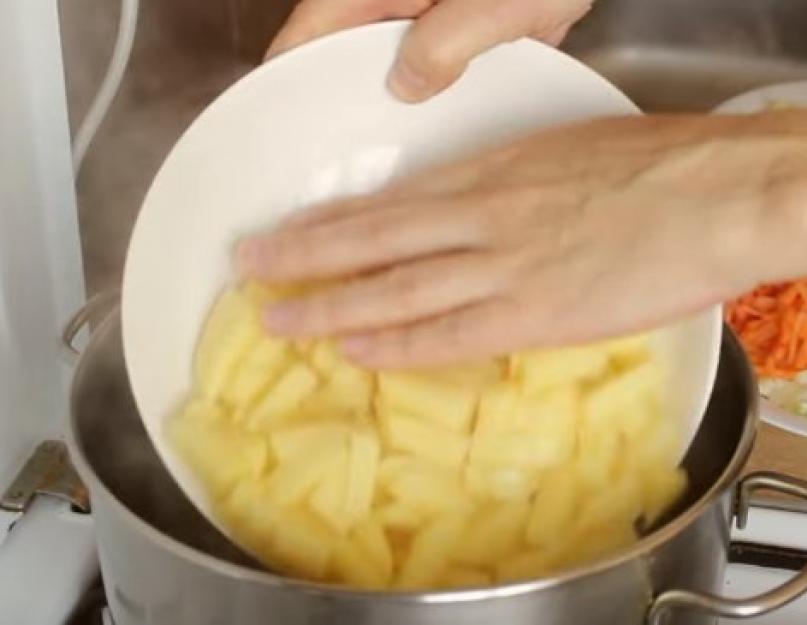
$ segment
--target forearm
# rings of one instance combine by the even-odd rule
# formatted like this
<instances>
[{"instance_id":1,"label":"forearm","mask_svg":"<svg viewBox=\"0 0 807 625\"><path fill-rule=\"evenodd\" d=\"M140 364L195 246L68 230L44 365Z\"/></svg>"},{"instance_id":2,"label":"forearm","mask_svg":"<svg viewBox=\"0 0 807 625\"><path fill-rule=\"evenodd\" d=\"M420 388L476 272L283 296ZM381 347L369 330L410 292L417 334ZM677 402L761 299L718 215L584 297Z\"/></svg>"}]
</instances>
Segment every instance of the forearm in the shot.
<instances>
[{"instance_id":1,"label":"forearm","mask_svg":"<svg viewBox=\"0 0 807 625\"><path fill-rule=\"evenodd\" d=\"M737 271L757 283L773 282L807 276L807 110L769 113L736 120L737 132L733 153L728 156L746 164L746 173L735 188L748 190L748 197L738 205L739 229L745 229L746 250L736 250Z\"/></svg>"},{"instance_id":2,"label":"forearm","mask_svg":"<svg viewBox=\"0 0 807 625\"><path fill-rule=\"evenodd\" d=\"M589 210L600 215L602 232L621 220L624 206L643 204L647 223L641 224L641 232L656 231L655 247L672 260L693 267L693 278L703 282L716 297L729 298L757 285L807 275L807 109L738 116L694 114L667 114L596 120L554 129L533 144L541 151L548 136L557 137L551 159L536 172L539 187L560 179L575 179L575 187L596 189L588 201Z\"/></svg>"}]
</instances>

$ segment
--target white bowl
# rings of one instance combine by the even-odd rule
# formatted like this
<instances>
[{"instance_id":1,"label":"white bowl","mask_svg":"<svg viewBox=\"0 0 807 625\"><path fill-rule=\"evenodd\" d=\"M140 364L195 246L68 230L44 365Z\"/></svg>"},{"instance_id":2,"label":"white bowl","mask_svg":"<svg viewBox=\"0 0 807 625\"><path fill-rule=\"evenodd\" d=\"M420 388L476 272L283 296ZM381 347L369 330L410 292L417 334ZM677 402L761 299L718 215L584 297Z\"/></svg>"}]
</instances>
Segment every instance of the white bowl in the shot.
<instances>
[{"instance_id":1,"label":"white bowl","mask_svg":"<svg viewBox=\"0 0 807 625\"><path fill-rule=\"evenodd\" d=\"M428 103L414 106L398 103L385 89L385 78L408 22L392 22L335 34L281 56L246 76L217 99L194 123L167 157L145 200L131 240L124 275L122 309L125 356L135 399L150 437L170 472L200 510L210 518L210 506L200 484L178 457L164 436L164 421L190 387L192 353L203 318L222 287L233 278L231 262L234 242L243 234L270 225L285 214L325 198L375 189L391 178L551 124L612 114L639 114L636 108L623 94L591 70L558 51L529 39L503 45L477 59L458 83ZM675 326L670 334L676 360L675 413L684 420L689 439L697 428L713 384L720 344L720 313L716 309Z\"/></svg>"},{"instance_id":2,"label":"white bowl","mask_svg":"<svg viewBox=\"0 0 807 625\"><path fill-rule=\"evenodd\" d=\"M770 85L740 94L723 103L714 110L719 114L751 114L763 111L773 105L780 103L807 108L807 80L787 83ZM807 437L807 419L794 413L779 407L764 399L760 403L760 419L774 426L794 434Z\"/></svg>"}]
</instances>

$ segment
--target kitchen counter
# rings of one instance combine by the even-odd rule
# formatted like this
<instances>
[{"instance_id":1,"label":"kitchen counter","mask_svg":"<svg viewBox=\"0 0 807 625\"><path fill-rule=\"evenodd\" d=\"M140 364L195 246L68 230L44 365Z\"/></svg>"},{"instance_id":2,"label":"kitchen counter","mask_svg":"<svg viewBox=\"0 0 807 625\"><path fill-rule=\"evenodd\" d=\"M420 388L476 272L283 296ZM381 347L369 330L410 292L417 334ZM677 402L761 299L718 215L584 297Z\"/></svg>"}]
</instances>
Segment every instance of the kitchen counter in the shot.
<instances>
[{"instance_id":1,"label":"kitchen counter","mask_svg":"<svg viewBox=\"0 0 807 625\"><path fill-rule=\"evenodd\" d=\"M807 437L797 436L764 423L760 427L759 434L751 457L747 466L747 472L765 470L776 471L807 480Z\"/></svg>"},{"instance_id":2,"label":"kitchen counter","mask_svg":"<svg viewBox=\"0 0 807 625\"><path fill-rule=\"evenodd\" d=\"M751 457L745 469L745 474L757 471L772 471L807 480L807 437L798 436L767 424L761 423L759 433ZM765 499L785 499L785 497L765 493L761 495ZM803 504L798 507L802 509Z\"/></svg>"}]
</instances>

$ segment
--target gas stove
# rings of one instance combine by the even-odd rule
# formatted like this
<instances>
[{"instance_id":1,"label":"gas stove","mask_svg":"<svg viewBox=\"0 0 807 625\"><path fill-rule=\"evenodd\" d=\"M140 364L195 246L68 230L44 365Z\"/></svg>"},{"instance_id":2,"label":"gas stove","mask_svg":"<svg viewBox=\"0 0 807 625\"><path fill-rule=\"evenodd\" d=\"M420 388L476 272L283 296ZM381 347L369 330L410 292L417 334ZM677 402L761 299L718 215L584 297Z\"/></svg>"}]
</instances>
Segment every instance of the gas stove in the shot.
<instances>
[{"instance_id":1,"label":"gas stove","mask_svg":"<svg viewBox=\"0 0 807 625\"><path fill-rule=\"evenodd\" d=\"M746 597L761 593L781 584L789 577L793 575L795 571L761 565L753 565L734 563L728 567L724 588L726 596ZM747 623L751 625L803 625L807 620L807 598L803 598L771 614L740 622ZM721 619L718 625L726 625L739 622L735 620Z\"/></svg>"},{"instance_id":2,"label":"gas stove","mask_svg":"<svg viewBox=\"0 0 807 625\"><path fill-rule=\"evenodd\" d=\"M776 588L807 565L807 511L803 507L786 505L768 501L762 501L750 511L748 525L744 531L734 530L732 538L731 563L728 568L724 584L725 595L731 597L750 597ZM807 621L807 597L802 597L789 605L771 614L744 621L753 625L804 625ZM738 622L723 618L718 624L725 625Z\"/></svg>"},{"instance_id":3,"label":"gas stove","mask_svg":"<svg viewBox=\"0 0 807 625\"><path fill-rule=\"evenodd\" d=\"M734 563L729 566L724 587L725 594L731 596L748 596L762 592L780 584L793 574L794 571L772 567ZM87 599L80 610L75 615L68 625L114 625L114 621L105 605L102 588L98 585L87 595ZM807 620L807 599L802 599L773 614L745 621L751 625L803 625ZM721 619L717 625L727 625L736 621Z\"/></svg>"}]
</instances>

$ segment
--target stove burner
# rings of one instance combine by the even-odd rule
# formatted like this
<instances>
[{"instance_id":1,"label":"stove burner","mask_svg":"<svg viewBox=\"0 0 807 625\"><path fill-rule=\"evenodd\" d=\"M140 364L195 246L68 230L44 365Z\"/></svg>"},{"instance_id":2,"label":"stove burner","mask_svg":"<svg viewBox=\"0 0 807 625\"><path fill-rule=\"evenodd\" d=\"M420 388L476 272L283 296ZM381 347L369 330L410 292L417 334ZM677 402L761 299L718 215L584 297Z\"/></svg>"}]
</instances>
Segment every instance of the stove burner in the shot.
<instances>
[{"instance_id":1,"label":"stove burner","mask_svg":"<svg viewBox=\"0 0 807 625\"><path fill-rule=\"evenodd\" d=\"M799 571L807 567L807 551L791 548L743 542L732 542L729 555L729 562L733 564L743 564L775 569L794 571Z\"/></svg>"}]
</instances>

